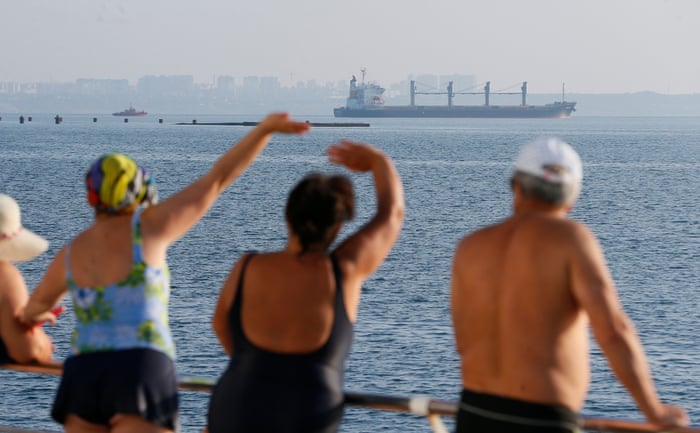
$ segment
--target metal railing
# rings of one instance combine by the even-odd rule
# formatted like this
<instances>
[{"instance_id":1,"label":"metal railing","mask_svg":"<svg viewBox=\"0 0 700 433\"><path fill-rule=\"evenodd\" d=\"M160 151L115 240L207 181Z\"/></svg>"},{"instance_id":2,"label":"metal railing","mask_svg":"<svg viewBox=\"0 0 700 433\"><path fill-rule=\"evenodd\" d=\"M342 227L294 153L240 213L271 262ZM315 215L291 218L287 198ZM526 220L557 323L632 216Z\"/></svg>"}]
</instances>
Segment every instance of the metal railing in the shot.
<instances>
[{"instance_id":1,"label":"metal railing","mask_svg":"<svg viewBox=\"0 0 700 433\"><path fill-rule=\"evenodd\" d=\"M455 417L458 409L458 402L435 399L425 396L395 396L354 392L346 391L345 396L345 404L373 410L383 410L405 412L427 418L434 433L447 433L448 431L441 419L442 416ZM643 422L589 417L583 416L581 420L580 429L589 432L623 433L700 433L700 428L694 427L678 427L674 428L662 427ZM53 375L61 375L62 371L60 364L50 365L33 365L1 364L0 368L22 372ZM210 379L193 377L181 377L178 384L180 390L195 392L211 392L215 382ZM26 430L0 426L0 433L49 433Z\"/></svg>"}]
</instances>

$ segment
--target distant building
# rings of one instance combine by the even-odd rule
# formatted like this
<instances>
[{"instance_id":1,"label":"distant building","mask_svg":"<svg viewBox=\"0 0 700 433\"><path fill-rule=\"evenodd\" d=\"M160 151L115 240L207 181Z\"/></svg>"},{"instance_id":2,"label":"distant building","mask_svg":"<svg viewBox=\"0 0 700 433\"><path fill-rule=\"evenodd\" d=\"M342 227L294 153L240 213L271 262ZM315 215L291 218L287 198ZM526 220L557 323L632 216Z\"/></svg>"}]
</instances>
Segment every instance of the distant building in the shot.
<instances>
[{"instance_id":1,"label":"distant building","mask_svg":"<svg viewBox=\"0 0 700 433\"><path fill-rule=\"evenodd\" d=\"M235 94L235 86L236 82L234 77L230 76L219 76L217 79L217 89L219 93L228 94Z\"/></svg>"},{"instance_id":2,"label":"distant building","mask_svg":"<svg viewBox=\"0 0 700 433\"><path fill-rule=\"evenodd\" d=\"M146 97L159 96L191 96L195 89L193 76L189 75L173 75L171 76L145 76L139 79L137 86L138 93Z\"/></svg>"},{"instance_id":3,"label":"distant building","mask_svg":"<svg viewBox=\"0 0 700 433\"><path fill-rule=\"evenodd\" d=\"M16 94L21 92L21 86L19 83L11 82L0 82L0 94Z\"/></svg>"},{"instance_id":4,"label":"distant building","mask_svg":"<svg viewBox=\"0 0 700 433\"><path fill-rule=\"evenodd\" d=\"M260 86L262 89L273 90L279 89L281 86L278 77L272 76L262 76L264 77L260 77Z\"/></svg>"},{"instance_id":5,"label":"distant building","mask_svg":"<svg viewBox=\"0 0 700 433\"><path fill-rule=\"evenodd\" d=\"M92 96L108 95L113 94L125 93L129 91L129 82L125 79L77 79L75 85L75 89L77 94Z\"/></svg>"},{"instance_id":6,"label":"distant building","mask_svg":"<svg viewBox=\"0 0 700 433\"><path fill-rule=\"evenodd\" d=\"M49 82L45 82L43 83L31 83L22 85L22 93L33 93L47 95L59 95L74 94L76 87L75 83Z\"/></svg>"}]
</instances>

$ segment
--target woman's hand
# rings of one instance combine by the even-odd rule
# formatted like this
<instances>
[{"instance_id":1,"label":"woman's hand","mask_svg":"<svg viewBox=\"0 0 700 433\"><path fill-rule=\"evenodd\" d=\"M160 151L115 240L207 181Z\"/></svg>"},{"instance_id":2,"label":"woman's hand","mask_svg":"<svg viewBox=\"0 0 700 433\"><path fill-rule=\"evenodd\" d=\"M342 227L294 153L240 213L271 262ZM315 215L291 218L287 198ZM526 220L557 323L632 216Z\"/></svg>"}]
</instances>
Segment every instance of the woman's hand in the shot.
<instances>
[{"instance_id":1,"label":"woman's hand","mask_svg":"<svg viewBox=\"0 0 700 433\"><path fill-rule=\"evenodd\" d=\"M260 127L269 133L300 134L307 132L312 126L307 122L294 121L290 119L289 113L271 113L260 123Z\"/></svg>"},{"instance_id":2,"label":"woman's hand","mask_svg":"<svg viewBox=\"0 0 700 433\"><path fill-rule=\"evenodd\" d=\"M687 413L683 407L668 405L662 404L653 415L647 417L649 421L653 424L665 427L680 427L689 425L689 419Z\"/></svg>"},{"instance_id":3,"label":"woman's hand","mask_svg":"<svg viewBox=\"0 0 700 433\"><path fill-rule=\"evenodd\" d=\"M35 328L44 324L44 323L48 323L53 326L56 322L57 317L64 311L64 306L58 306L48 311L37 314L30 318L26 313L26 309L22 308L15 316L18 322L27 329L28 332L32 332Z\"/></svg>"},{"instance_id":4,"label":"woman's hand","mask_svg":"<svg viewBox=\"0 0 700 433\"><path fill-rule=\"evenodd\" d=\"M353 171L362 172L366 172L372 170L376 161L384 159L385 155L377 149L367 144L355 142L348 140L342 140L338 143L330 146L327 152L330 162L340 164Z\"/></svg>"}]
</instances>

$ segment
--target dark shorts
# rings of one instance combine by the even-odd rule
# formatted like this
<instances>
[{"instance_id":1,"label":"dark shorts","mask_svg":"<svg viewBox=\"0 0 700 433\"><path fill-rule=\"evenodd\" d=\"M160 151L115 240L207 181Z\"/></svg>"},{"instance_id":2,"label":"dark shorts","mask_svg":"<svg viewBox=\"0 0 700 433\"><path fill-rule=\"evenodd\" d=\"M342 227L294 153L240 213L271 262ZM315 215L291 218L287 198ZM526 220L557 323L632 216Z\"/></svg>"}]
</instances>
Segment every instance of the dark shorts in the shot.
<instances>
[{"instance_id":1,"label":"dark shorts","mask_svg":"<svg viewBox=\"0 0 700 433\"><path fill-rule=\"evenodd\" d=\"M74 414L88 422L109 426L109 420L117 413L139 416L150 422L172 430L178 430L178 390L174 364L170 358L161 352L149 349L132 349L110 352L100 352L76 355L68 358L63 365L63 374L51 413L53 419L63 425L68 414Z\"/></svg>"},{"instance_id":2,"label":"dark shorts","mask_svg":"<svg viewBox=\"0 0 700 433\"><path fill-rule=\"evenodd\" d=\"M461 396L461 400L458 411L456 432L483 433L571 433L579 431L579 416L564 406L534 403L516 399L502 397L491 394L478 393L463 389Z\"/></svg>"},{"instance_id":3,"label":"dark shorts","mask_svg":"<svg viewBox=\"0 0 700 433\"><path fill-rule=\"evenodd\" d=\"M16 361L10 357L6 347L3 340L0 337L0 364L12 363L16 363Z\"/></svg>"}]
</instances>

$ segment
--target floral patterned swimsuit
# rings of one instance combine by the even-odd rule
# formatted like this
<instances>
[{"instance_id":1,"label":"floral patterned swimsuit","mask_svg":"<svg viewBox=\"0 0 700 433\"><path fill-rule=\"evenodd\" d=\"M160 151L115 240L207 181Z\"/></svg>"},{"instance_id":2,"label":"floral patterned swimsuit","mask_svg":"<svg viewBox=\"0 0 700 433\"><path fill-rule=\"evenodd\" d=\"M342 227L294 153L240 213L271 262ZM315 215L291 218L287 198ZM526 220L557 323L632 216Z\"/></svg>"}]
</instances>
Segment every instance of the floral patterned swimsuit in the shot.
<instances>
[{"instance_id":1,"label":"floral patterned swimsuit","mask_svg":"<svg viewBox=\"0 0 700 433\"><path fill-rule=\"evenodd\" d=\"M140 210L136 210L132 220L132 272L122 281L111 285L89 288L79 287L72 278L69 264L70 248L66 248L66 267L68 288L72 297L76 323L71 340L73 355L68 357L63 365L63 374L50 415L57 422L64 424L68 415L73 414L86 421L110 428L114 414L135 415L166 429L177 431L179 427L179 402L174 357L174 346L168 323L169 273L167 265L159 268L149 266L143 261Z\"/></svg>"},{"instance_id":2,"label":"floral patterned swimsuit","mask_svg":"<svg viewBox=\"0 0 700 433\"><path fill-rule=\"evenodd\" d=\"M152 267L145 263L142 256L142 241L140 220L141 208L135 212L132 220L133 264L131 272L123 281L110 285L91 288L80 288L72 278L69 265L70 247L66 250L66 268L68 287L73 301L76 323L71 340L72 349L74 354L142 348L147 348L161 351L172 359L175 359L175 349L168 323L168 306L170 283L170 275L167 264L161 268Z\"/></svg>"}]
</instances>

